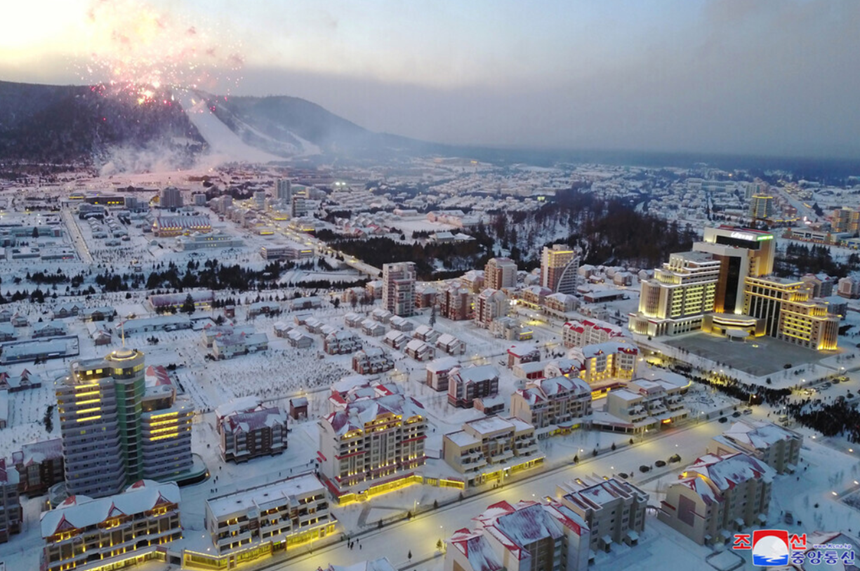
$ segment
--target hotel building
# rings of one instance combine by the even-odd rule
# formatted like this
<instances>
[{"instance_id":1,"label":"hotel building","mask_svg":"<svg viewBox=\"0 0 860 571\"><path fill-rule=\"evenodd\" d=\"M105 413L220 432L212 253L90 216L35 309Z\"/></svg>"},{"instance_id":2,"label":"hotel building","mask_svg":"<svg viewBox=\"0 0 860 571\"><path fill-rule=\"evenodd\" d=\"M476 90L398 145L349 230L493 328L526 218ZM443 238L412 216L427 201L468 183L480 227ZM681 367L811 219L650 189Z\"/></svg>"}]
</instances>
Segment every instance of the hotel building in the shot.
<instances>
[{"instance_id":1,"label":"hotel building","mask_svg":"<svg viewBox=\"0 0 860 571\"><path fill-rule=\"evenodd\" d=\"M568 246L556 244L551 247L543 247L541 262L541 286L549 289L553 293L575 294L576 291L580 259L576 251Z\"/></svg>"}]
</instances>

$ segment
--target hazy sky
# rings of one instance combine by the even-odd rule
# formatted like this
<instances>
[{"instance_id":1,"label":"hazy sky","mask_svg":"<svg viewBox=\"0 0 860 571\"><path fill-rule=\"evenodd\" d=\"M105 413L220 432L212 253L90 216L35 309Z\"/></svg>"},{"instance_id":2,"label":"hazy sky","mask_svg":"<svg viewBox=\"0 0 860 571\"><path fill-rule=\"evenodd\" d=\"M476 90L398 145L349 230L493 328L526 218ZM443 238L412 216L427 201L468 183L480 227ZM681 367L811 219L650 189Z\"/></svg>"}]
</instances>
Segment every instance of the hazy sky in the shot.
<instances>
[{"instance_id":1,"label":"hazy sky","mask_svg":"<svg viewBox=\"0 0 860 571\"><path fill-rule=\"evenodd\" d=\"M308 1L298 0L31 0L4 6L0 23L0 79L52 83L85 83L107 80L114 72L157 72L167 82L186 79L213 65L222 68L200 84L215 91L253 95L282 94L306 98L369 129L441 142L518 146L718 152L860 157L860 3L856 0L570 0L534 2L495 0ZM193 52L193 66L182 59Z\"/></svg>"}]
</instances>

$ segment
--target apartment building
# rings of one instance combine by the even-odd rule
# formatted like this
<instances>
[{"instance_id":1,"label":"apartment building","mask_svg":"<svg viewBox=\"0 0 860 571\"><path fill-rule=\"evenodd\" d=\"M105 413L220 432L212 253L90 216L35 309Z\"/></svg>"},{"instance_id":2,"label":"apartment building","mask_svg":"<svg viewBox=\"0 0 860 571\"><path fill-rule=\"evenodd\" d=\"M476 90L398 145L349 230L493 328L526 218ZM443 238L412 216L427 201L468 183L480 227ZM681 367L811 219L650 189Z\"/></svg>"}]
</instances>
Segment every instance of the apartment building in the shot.
<instances>
[{"instance_id":1,"label":"apartment building","mask_svg":"<svg viewBox=\"0 0 860 571\"><path fill-rule=\"evenodd\" d=\"M96 561L99 569L117 569L133 563L155 558L157 546L181 539L182 533L180 522L180 492L176 483L159 483L149 480L141 480L131 485L121 493L107 497L95 499L82 495L72 495L52 510L41 513L40 527L44 545L41 556L40 571L63 571L80 567L93 568Z\"/></svg>"},{"instance_id":2,"label":"apartment building","mask_svg":"<svg viewBox=\"0 0 860 571\"><path fill-rule=\"evenodd\" d=\"M593 477L582 477L558 486L558 492L561 504L569 508L585 521L590 531L590 550L609 552L613 544L637 545L640 535L644 531L646 510L649 499L648 494L630 482L613 477L608 479Z\"/></svg>"},{"instance_id":3,"label":"apartment building","mask_svg":"<svg viewBox=\"0 0 860 571\"><path fill-rule=\"evenodd\" d=\"M11 535L19 533L23 519L23 513L19 497L20 475L14 466L7 466L5 458L0 458L0 543L8 542Z\"/></svg>"},{"instance_id":4,"label":"apartment building","mask_svg":"<svg viewBox=\"0 0 860 571\"><path fill-rule=\"evenodd\" d=\"M568 348L604 343L624 337L624 333L619 327L603 321L595 320L589 320L575 321L567 321L563 326L562 331L562 335L564 346Z\"/></svg>"},{"instance_id":5,"label":"apartment building","mask_svg":"<svg viewBox=\"0 0 860 571\"><path fill-rule=\"evenodd\" d=\"M550 289L552 293L557 293L575 294L578 281L578 271L580 258L576 251L568 246L556 244L551 247L543 247L541 262L541 286Z\"/></svg>"},{"instance_id":6,"label":"apartment building","mask_svg":"<svg viewBox=\"0 0 860 571\"><path fill-rule=\"evenodd\" d=\"M474 314L473 301L473 294L471 290L463 285L460 281L454 281L445 288L438 296L439 307L441 316L454 321L471 320Z\"/></svg>"},{"instance_id":7,"label":"apartment building","mask_svg":"<svg viewBox=\"0 0 860 571\"><path fill-rule=\"evenodd\" d=\"M706 545L729 542L733 534L747 527L766 525L774 470L763 462L746 454L738 453L725 456L706 455L700 458L680 475L678 481L666 488L666 498L661 503L658 519L699 544Z\"/></svg>"},{"instance_id":8,"label":"apartment building","mask_svg":"<svg viewBox=\"0 0 860 571\"><path fill-rule=\"evenodd\" d=\"M639 433L644 431L674 426L688 417L691 412L684 406L683 397L684 387L662 380L638 379L627 384L626 388L611 391L606 395L606 415L599 415L594 421L595 426L616 432L624 432Z\"/></svg>"},{"instance_id":9,"label":"apartment building","mask_svg":"<svg viewBox=\"0 0 860 571\"><path fill-rule=\"evenodd\" d=\"M357 351L353 354L352 363L352 367L355 372L361 374L375 374L385 372L394 368L394 360L388 352L378 347L372 347Z\"/></svg>"},{"instance_id":10,"label":"apartment building","mask_svg":"<svg viewBox=\"0 0 860 571\"><path fill-rule=\"evenodd\" d=\"M241 463L258 457L279 455L288 448L288 423L286 413L277 407L256 406L243 410L234 410L219 419L220 447L222 458L226 461Z\"/></svg>"},{"instance_id":11,"label":"apartment building","mask_svg":"<svg viewBox=\"0 0 860 571\"><path fill-rule=\"evenodd\" d=\"M465 423L460 431L447 434L443 437L443 457L446 463L466 478L468 485L473 486L494 481L502 481L513 474L542 465L545 457L538 448L534 426L515 417L488 417Z\"/></svg>"},{"instance_id":12,"label":"apartment building","mask_svg":"<svg viewBox=\"0 0 860 571\"><path fill-rule=\"evenodd\" d=\"M639 354L637 346L621 341L609 341L609 342L586 346L572 350L572 356L582 362L583 368L580 376L588 383L592 384L614 379L632 379L635 372L637 358Z\"/></svg>"},{"instance_id":13,"label":"apartment building","mask_svg":"<svg viewBox=\"0 0 860 571\"><path fill-rule=\"evenodd\" d=\"M475 399L489 397L498 394L499 378L499 371L493 365L481 365L451 370L448 376L448 403L459 408L473 408Z\"/></svg>"},{"instance_id":14,"label":"apartment building","mask_svg":"<svg viewBox=\"0 0 860 571\"><path fill-rule=\"evenodd\" d=\"M590 558L589 547L591 532L583 519L563 504L551 500L544 503L533 501L521 501L513 504L503 501L492 505L482 514L474 518L475 529L462 528L456 531L448 541L444 565L444 571L531 571L535 570L570 571L586 571Z\"/></svg>"},{"instance_id":15,"label":"apartment building","mask_svg":"<svg viewBox=\"0 0 860 571\"><path fill-rule=\"evenodd\" d=\"M484 273L484 284L485 288L496 290L501 290L505 288L514 288L517 283L517 266L515 262L509 258L503 257L498 258L491 258L485 266Z\"/></svg>"},{"instance_id":16,"label":"apartment building","mask_svg":"<svg viewBox=\"0 0 860 571\"><path fill-rule=\"evenodd\" d=\"M209 498L205 507L205 527L210 535L213 548L218 555L236 554L234 562L246 560L281 549L288 552L301 546L334 533L337 521L331 513L324 484L313 474L308 473L251 488ZM248 554L245 558L239 559L238 554Z\"/></svg>"},{"instance_id":17,"label":"apartment building","mask_svg":"<svg viewBox=\"0 0 860 571\"><path fill-rule=\"evenodd\" d=\"M426 384L438 392L448 391L450 373L454 370L460 368L460 361L453 357L441 357L426 364Z\"/></svg>"},{"instance_id":18,"label":"apartment building","mask_svg":"<svg viewBox=\"0 0 860 571\"><path fill-rule=\"evenodd\" d=\"M403 262L383 265L383 274L382 307L397 316L406 317L413 315L415 307L415 291L416 271L414 262Z\"/></svg>"},{"instance_id":19,"label":"apartment building","mask_svg":"<svg viewBox=\"0 0 860 571\"><path fill-rule=\"evenodd\" d=\"M566 434L584 424L589 424L592 411L592 402L591 387L584 381L578 378L567 378L563 376L529 381L524 389L517 389L511 396L511 415L533 425L539 438L559 434Z\"/></svg>"},{"instance_id":20,"label":"apartment building","mask_svg":"<svg viewBox=\"0 0 860 571\"><path fill-rule=\"evenodd\" d=\"M361 341L356 335L351 332L343 330L337 330L325 336L324 341L324 350L328 355L349 354L362 349Z\"/></svg>"},{"instance_id":21,"label":"apartment building","mask_svg":"<svg viewBox=\"0 0 860 571\"><path fill-rule=\"evenodd\" d=\"M28 495L32 497L46 492L51 486L64 480L64 466L62 438L49 440L23 445L21 450L13 453L12 460L19 477L19 493Z\"/></svg>"},{"instance_id":22,"label":"apartment building","mask_svg":"<svg viewBox=\"0 0 860 571\"><path fill-rule=\"evenodd\" d=\"M476 325L485 329L489 328L494 320L507 315L508 303L507 298L503 292L495 289L485 289L475 298L474 317Z\"/></svg>"},{"instance_id":23,"label":"apartment building","mask_svg":"<svg viewBox=\"0 0 860 571\"><path fill-rule=\"evenodd\" d=\"M770 422L749 420L744 419L735 423L721 435L715 436L708 447L708 453L721 456L742 452L762 461L779 473L794 472L799 464L800 449L803 443L803 435Z\"/></svg>"},{"instance_id":24,"label":"apartment building","mask_svg":"<svg viewBox=\"0 0 860 571\"><path fill-rule=\"evenodd\" d=\"M144 355L141 351L123 348L113 351L102 359L72 362L70 375L57 384L56 392L65 461L65 481L69 493L100 497L117 494L132 482L146 478L173 478L179 470L191 467L190 423L193 410L187 406L174 404L175 392L171 386L160 383L157 377L150 383L146 378Z\"/></svg>"},{"instance_id":25,"label":"apartment building","mask_svg":"<svg viewBox=\"0 0 860 571\"><path fill-rule=\"evenodd\" d=\"M425 463L424 441L426 437L427 423L423 405L414 399L397 393L371 398L362 398L349 403L341 410L336 410L320 420L320 445L321 470L327 486L338 502L346 502L362 497L370 497L398 485L395 481L405 484L412 471Z\"/></svg>"},{"instance_id":26,"label":"apartment building","mask_svg":"<svg viewBox=\"0 0 860 571\"><path fill-rule=\"evenodd\" d=\"M845 207L833 210L831 217L831 224L833 233L850 233L857 234L860 229L860 209Z\"/></svg>"}]
</instances>

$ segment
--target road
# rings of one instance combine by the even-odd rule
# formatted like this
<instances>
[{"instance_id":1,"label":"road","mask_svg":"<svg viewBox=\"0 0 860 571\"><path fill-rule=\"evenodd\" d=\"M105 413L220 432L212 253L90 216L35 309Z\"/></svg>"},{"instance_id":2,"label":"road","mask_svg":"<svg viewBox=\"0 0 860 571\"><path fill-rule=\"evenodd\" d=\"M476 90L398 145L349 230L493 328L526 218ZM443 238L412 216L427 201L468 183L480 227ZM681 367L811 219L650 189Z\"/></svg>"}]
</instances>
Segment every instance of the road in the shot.
<instances>
[{"instance_id":1,"label":"road","mask_svg":"<svg viewBox=\"0 0 860 571\"><path fill-rule=\"evenodd\" d=\"M382 274L381 269L365 263L354 257L339 251L333 249L325 242L316 238L308 233L300 232L287 228L281 228L281 233L285 236L301 245L314 246L318 255L322 255L327 254L331 256L340 255L343 259L345 264L357 270L374 278L379 278Z\"/></svg>"},{"instance_id":2,"label":"road","mask_svg":"<svg viewBox=\"0 0 860 571\"><path fill-rule=\"evenodd\" d=\"M93 260L85 241L74 218L74 216L71 210L64 208L61 212L73 244L75 247L82 261L87 264L92 264Z\"/></svg>"},{"instance_id":3,"label":"road","mask_svg":"<svg viewBox=\"0 0 860 571\"><path fill-rule=\"evenodd\" d=\"M489 505L504 500L514 502L524 499L537 499L547 496L556 496L556 485L580 476L595 474L602 475L635 470L634 484L639 479L652 479L655 474L640 475L638 467L643 464L651 464L658 459L665 459L676 453L682 457L682 463L661 469L662 473L683 466L703 454L708 441L714 436L721 433L727 425L716 422L708 422L670 431L663 435L615 452L609 453L527 479L505 485L501 488L415 518L411 521L398 524L360 536L361 549L350 550L344 542L281 562L264 563L260 568L277 571L305 571L326 568L330 564L347 565L361 560L386 556L397 569L408 564L407 554L411 551L414 561L427 559L434 553L437 540L447 538L457 529L471 526L471 520ZM375 501L385 504L384 496ZM648 490L647 483L642 486Z\"/></svg>"}]
</instances>

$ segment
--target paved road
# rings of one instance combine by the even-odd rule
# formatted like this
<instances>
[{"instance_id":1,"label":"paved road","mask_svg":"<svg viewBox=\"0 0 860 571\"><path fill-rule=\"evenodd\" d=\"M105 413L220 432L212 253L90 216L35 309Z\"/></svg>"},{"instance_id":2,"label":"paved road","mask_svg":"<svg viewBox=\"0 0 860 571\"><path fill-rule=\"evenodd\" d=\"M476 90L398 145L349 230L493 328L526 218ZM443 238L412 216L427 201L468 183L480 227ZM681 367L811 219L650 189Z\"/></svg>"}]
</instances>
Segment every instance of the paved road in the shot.
<instances>
[{"instance_id":1,"label":"paved road","mask_svg":"<svg viewBox=\"0 0 860 571\"><path fill-rule=\"evenodd\" d=\"M75 220L72 211L64 208L61 212L67 228L69 232L71 240L77 251L82 261L87 264L92 264L93 260L92 256Z\"/></svg>"},{"instance_id":2,"label":"paved road","mask_svg":"<svg viewBox=\"0 0 860 571\"><path fill-rule=\"evenodd\" d=\"M416 518L407 523L397 524L361 537L362 550L350 550L342 543L282 562L263 563L263 568L280 571L309 571L332 564L345 565L370 558L387 556L397 568L408 564L407 554L412 551L413 561L426 559L434 553L437 539L449 537L457 529L471 526L471 519L489 505L504 500L515 502L521 499L536 499L554 495L557 485L578 476L636 470L635 480L645 478L637 470L641 464L651 464L657 459L665 459L678 452L685 463L702 454L709 439L725 430L726 425L714 421L671 431L662 436L614 453L608 453L573 466L569 466L522 481L506 485L499 489ZM649 480L654 474L648 474Z\"/></svg>"}]
</instances>

